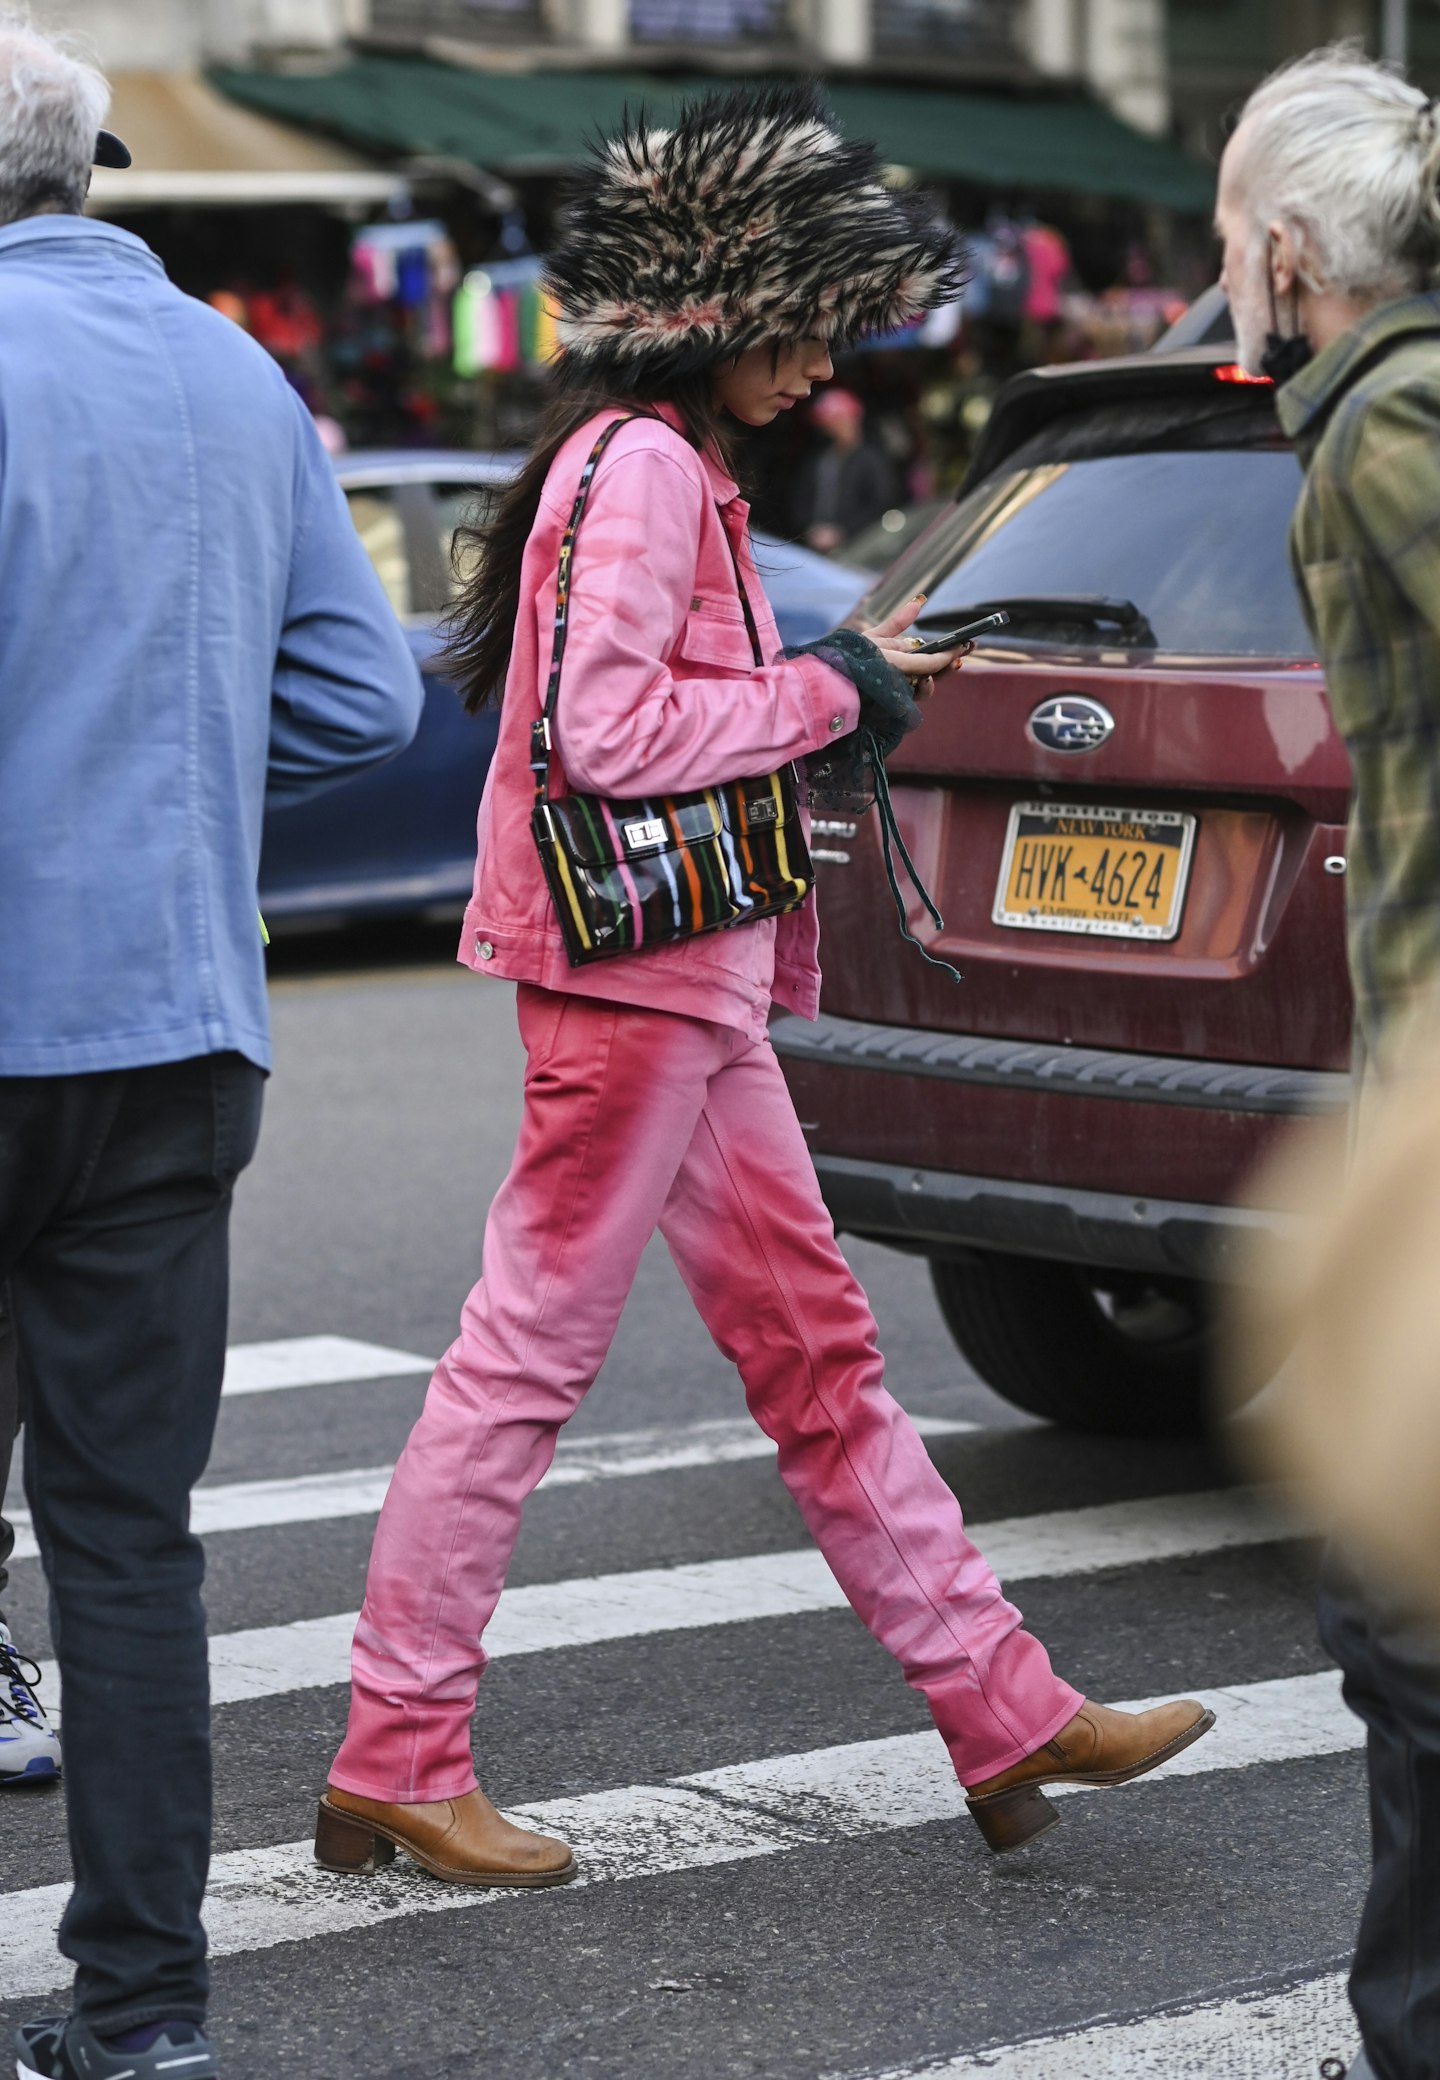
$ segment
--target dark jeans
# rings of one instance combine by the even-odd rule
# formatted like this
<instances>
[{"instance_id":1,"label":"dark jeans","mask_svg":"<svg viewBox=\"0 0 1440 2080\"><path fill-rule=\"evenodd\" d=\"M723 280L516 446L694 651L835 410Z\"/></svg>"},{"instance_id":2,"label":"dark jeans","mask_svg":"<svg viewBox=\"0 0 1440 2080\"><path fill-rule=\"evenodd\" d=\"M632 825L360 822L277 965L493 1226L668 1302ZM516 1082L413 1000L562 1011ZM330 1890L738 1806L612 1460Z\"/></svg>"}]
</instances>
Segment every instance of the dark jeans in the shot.
<instances>
[{"instance_id":1,"label":"dark jeans","mask_svg":"<svg viewBox=\"0 0 1440 2080\"><path fill-rule=\"evenodd\" d=\"M1376 2080L1440 2080L1440 1628L1411 1619L1380 1595L1363 1590L1332 1565L1319 1602L1322 1641L1344 1672L1344 1698L1368 1728L1367 1755L1372 1831L1372 1876L1358 1935L1349 1991Z\"/></svg>"},{"instance_id":2,"label":"dark jeans","mask_svg":"<svg viewBox=\"0 0 1440 2080\"><path fill-rule=\"evenodd\" d=\"M104 2034L165 2017L203 2019L207 1988L201 1909L209 1856L211 1796L208 1682L200 1543L188 1532L188 1495L210 1452L223 1371L228 1291L228 1223L234 1180L255 1150L264 1078L256 1067L230 1053L148 1068L71 1077L0 1079L0 1285L8 1278L26 1400L25 1485L51 1593L52 1630L60 1665L69 1834L76 1885L61 1926L60 1948L76 1965L74 2010Z\"/></svg>"}]
</instances>

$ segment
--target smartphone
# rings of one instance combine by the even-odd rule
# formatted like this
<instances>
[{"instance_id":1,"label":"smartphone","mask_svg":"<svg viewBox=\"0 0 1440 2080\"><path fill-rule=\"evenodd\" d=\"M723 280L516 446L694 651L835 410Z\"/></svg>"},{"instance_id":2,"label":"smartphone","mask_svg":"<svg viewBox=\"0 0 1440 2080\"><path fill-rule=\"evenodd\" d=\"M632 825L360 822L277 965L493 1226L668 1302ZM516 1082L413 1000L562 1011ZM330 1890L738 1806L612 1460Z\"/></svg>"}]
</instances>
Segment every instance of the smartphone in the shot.
<instances>
[{"instance_id":1,"label":"smartphone","mask_svg":"<svg viewBox=\"0 0 1440 2080\"><path fill-rule=\"evenodd\" d=\"M981 636L1007 626L1010 620L1009 613L998 611L939 636L922 640L914 646L919 654L936 654L956 648Z\"/></svg>"}]
</instances>

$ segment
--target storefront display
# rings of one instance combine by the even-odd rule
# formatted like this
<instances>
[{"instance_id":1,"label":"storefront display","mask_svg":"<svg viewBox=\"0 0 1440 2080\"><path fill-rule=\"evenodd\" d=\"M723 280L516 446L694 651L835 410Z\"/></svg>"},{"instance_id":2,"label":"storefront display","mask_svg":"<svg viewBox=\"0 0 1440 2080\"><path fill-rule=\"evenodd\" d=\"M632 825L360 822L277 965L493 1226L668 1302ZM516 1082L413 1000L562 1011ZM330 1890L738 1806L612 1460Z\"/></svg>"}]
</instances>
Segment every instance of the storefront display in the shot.
<instances>
[{"instance_id":1,"label":"storefront display","mask_svg":"<svg viewBox=\"0 0 1440 2080\"><path fill-rule=\"evenodd\" d=\"M544 262L536 256L490 264L466 274L455 297L453 319L455 372L462 377L542 370L559 346L554 311L539 285Z\"/></svg>"}]
</instances>

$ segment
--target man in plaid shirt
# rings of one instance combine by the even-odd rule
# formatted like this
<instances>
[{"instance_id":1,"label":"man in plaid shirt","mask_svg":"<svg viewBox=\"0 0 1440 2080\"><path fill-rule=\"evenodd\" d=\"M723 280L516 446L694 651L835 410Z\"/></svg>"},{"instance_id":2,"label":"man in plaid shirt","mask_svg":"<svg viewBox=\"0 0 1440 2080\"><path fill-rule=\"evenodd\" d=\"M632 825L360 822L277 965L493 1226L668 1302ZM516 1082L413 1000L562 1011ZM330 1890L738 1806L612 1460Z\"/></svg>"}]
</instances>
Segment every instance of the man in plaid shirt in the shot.
<instances>
[{"instance_id":1,"label":"man in plaid shirt","mask_svg":"<svg viewBox=\"0 0 1440 2080\"><path fill-rule=\"evenodd\" d=\"M1367 1056L1381 1063L1409 1008L1440 979L1440 295L1429 292L1385 302L1357 322L1278 392L1277 411L1307 470L1291 533L1292 561L1326 678L1333 713L1347 744L1354 782L1347 854L1347 941L1361 1043Z\"/></svg>"},{"instance_id":2,"label":"man in plaid shirt","mask_svg":"<svg viewBox=\"0 0 1440 2080\"><path fill-rule=\"evenodd\" d=\"M1344 48L1319 52L1271 76L1250 99L1223 158L1216 218L1242 363L1276 379L1278 415L1306 470L1291 537L1292 561L1354 775L1347 878L1348 954L1357 1010L1357 1064L1382 1070L1411 1006L1440 987L1440 292L1440 132L1435 104L1400 77ZM1331 1571L1321 1597L1321 1638L1344 1670L1346 1700L1367 1725L1374 1864L1349 1987L1365 2044L1351 2080L1440 2080L1440 1638L1390 1596Z\"/></svg>"}]
</instances>

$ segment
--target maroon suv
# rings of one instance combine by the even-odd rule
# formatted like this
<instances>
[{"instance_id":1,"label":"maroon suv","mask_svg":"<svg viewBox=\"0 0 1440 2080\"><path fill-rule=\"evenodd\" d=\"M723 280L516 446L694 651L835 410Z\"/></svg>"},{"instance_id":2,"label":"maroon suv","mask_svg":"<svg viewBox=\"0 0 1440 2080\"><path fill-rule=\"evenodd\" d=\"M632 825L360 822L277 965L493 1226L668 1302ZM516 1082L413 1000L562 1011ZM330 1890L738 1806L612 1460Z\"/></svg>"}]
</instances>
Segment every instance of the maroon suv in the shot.
<instances>
[{"instance_id":1,"label":"maroon suv","mask_svg":"<svg viewBox=\"0 0 1440 2080\"><path fill-rule=\"evenodd\" d=\"M1344 1104L1351 1014L1342 933L1348 771L1288 569L1286 531L1301 479L1266 385L1245 379L1225 347L1032 372L1003 391L961 495L875 586L855 618L876 620L918 590L929 595L921 626L934 633L1004 607L1011 623L941 683L926 720L891 763L894 802L907 843L946 920L938 936L914 903L910 928L964 973L959 985L901 941L871 817L816 823L826 986L819 1026L786 1017L773 1030L837 1228L926 1255L953 1337L982 1377L1020 1407L1086 1428L1137 1433L1187 1429L1200 1410L1214 1293L1257 1215L1235 1203L1255 1160L1287 1117Z\"/></svg>"}]
</instances>

